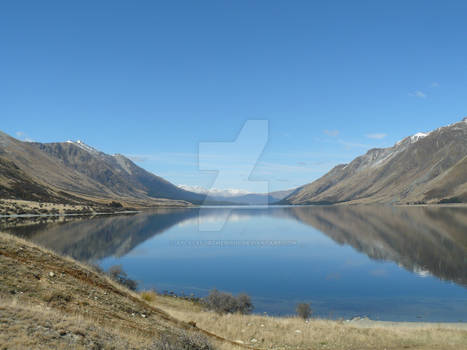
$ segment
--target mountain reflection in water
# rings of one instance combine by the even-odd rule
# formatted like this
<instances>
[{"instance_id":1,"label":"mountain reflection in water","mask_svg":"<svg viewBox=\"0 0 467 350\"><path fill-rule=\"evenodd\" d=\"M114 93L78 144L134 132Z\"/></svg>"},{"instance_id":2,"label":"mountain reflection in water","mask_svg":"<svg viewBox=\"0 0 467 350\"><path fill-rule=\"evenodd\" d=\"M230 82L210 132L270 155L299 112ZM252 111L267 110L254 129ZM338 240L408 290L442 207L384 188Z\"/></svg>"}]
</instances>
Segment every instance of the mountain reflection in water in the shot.
<instances>
[{"instance_id":1,"label":"mountain reflection in water","mask_svg":"<svg viewBox=\"0 0 467 350\"><path fill-rule=\"evenodd\" d=\"M305 206L303 207L257 207L253 208L243 207L234 209L220 208L161 209L129 216L105 216L88 219L73 219L63 222L44 222L44 218L34 223L2 222L1 229L30 240L61 253L83 261L95 261L111 256L122 257L145 241L168 230L172 227L190 220L212 220L231 211L229 220L250 219L265 216L295 220L315 228L341 245L349 245L373 259L392 261L408 270L421 275L430 274L444 280L452 281L460 285L467 286L467 208L366 206Z\"/></svg>"},{"instance_id":2,"label":"mountain reflection in water","mask_svg":"<svg viewBox=\"0 0 467 350\"><path fill-rule=\"evenodd\" d=\"M144 286L162 286L185 291L186 286L191 286L191 291L205 291L213 286L234 292L245 290L256 295L256 303L263 297L292 301L309 296L319 311L319 301L334 296L333 306L343 315L362 310L378 309L381 314L400 304L404 297L406 305L402 313L415 313L410 308L413 302L424 298L426 305L439 307L431 320L453 320L450 316L457 309L456 319L466 318L467 306L466 293L452 288L467 288L467 208L459 207L329 206L278 207L259 207L162 209L125 216L102 216L89 219L62 218L57 222L47 222L45 218L30 222L3 221L0 229L17 235L82 261L123 263L125 269L130 269ZM268 248L254 247L219 248L186 246L177 248L169 245L168 241L181 238L191 240L221 239L236 240L248 239L297 240L297 246ZM228 220L222 231L209 234L198 229L198 222L206 223L223 219L227 214ZM344 268L348 259L361 260L362 253L369 258L364 270ZM285 309L264 305L256 309L281 313L293 313L294 305L288 305ZM439 280L427 284L424 278L408 278L409 274L422 277L434 276ZM396 270L386 264L393 262L403 269ZM389 300L385 310L379 304L384 300ZM145 249L144 259L138 256ZM348 302L344 303L343 296L348 297ZM380 277L388 277L384 283ZM411 272L402 274L403 270Z\"/></svg>"}]
</instances>

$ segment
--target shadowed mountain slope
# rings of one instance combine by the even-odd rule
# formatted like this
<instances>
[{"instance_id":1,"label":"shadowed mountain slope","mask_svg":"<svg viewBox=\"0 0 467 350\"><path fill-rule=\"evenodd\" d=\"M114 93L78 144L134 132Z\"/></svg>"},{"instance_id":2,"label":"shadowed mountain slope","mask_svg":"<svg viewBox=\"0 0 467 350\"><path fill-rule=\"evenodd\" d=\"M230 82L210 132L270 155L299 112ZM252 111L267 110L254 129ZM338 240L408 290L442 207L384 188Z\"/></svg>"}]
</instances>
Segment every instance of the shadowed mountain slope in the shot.
<instances>
[{"instance_id":1,"label":"shadowed mountain slope","mask_svg":"<svg viewBox=\"0 0 467 350\"><path fill-rule=\"evenodd\" d=\"M60 202L70 202L74 196L75 202L98 199L146 202L150 204L171 204L182 205L184 202L157 201L161 199L202 203L204 196L181 189L160 177L150 173L139 167L127 158L121 155L108 155L80 142L50 143L22 142L0 132L0 193L3 198L21 199Z\"/></svg>"}]
</instances>

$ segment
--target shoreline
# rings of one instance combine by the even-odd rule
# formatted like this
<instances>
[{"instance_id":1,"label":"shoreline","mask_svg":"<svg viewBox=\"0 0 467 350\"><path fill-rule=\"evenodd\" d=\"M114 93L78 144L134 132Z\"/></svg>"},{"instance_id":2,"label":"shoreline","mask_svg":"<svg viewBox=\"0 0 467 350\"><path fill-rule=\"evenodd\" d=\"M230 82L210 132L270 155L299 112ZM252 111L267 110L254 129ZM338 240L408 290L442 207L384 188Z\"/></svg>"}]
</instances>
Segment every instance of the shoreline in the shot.
<instances>
[{"instance_id":1,"label":"shoreline","mask_svg":"<svg viewBox=\"0 0 467 350\"><path fill-rule=\"evenodd\" d=\"M328 318L319 316L317 317L311 317L310 320L328 322L343 323L364 328L381 327L402 327L421 328L440 327L438 328L452 329L467 330L467 322L459 321L402 321L380 320L372 319L366 316L358 316L350 318ZM137 292L141 295L148 293L154 294L162 300L166 300L170 304L175 304L180 303L180 306L188 304L196 309L199 306L202 299L201 297L191 297L180 295L173 293L166 293L162 294L152 290L138 290ZM245 316L259 317L263 317L272 319L283 320L296 318L297 316L293 314L277 315L272 315L260 312L256 313L254 310L252 313ZM170 311L169 307L166 311Z\"/></svg>"},{"instance_id":2,"label":"shoreline","mask_svg":"<svg viewBox=\"0 0 467 350\"><path fill-rule=\"evenodd\" d=\"M0 233L0 320L4 331L0 333L0 343L9 344L13 341L17 348L57 347L88 348L90 342L102 344L102 348L126 349L131 348L150 348L150 344L168 334L175 339L180 339L179 334L189 334L197 339L202 336L218 350L251 349L259 350L272 349L330 349L343 350L351 348L379 350L391 348L442 349L457 350L467 348L467 324L415 322L407 323L355 319L350 321L336 321L310 318L307 322L297 317L276 317L256 315L226 314L221 315L211 311L207 311L199 304L171 296L162 296L149 291L149 297L129 290L109 278L109 276L71 258L62 256L26 240L4 233ZM55 333L46 326L51 319L60 321L53 321L52 325L60 324ZM195 350L202 350L207 348L201 346L189 348Z\"/></svg>"},{"instance_id":3,"label":"shoreline","mask_svg":"<svg viewBox=\"0 0 467 350\"><path fill-rule=\"evenodd\" d=\"M20 214L4 215L0 215L0 219L5 218L38 218L45 217L43 218L58 217L87 217L107 215L133 214L139 213L143 211L139 210L136 210L134 211L109 212L98 212L77 214Z\"/></svg>"},{"instance_id":4,"label":"shoreline","mask_svg":"<svg viewBox=\"0 0 467 350\"><path fill-rule=\"evenodd\" d=\"M131 203L125 202L122 198L119 203L115 201L107 202L99 202L83 204L43 202L15 199L0 199L0 218L45 217L82 216L107 215L129 214L141 212L141 211L162 208L190 208L195 206L187 203L183 203L179 205L174 204L174 201L167 200L165 204L163 199L158 203Z\"/></svg>"},{"instance_id":5,"label":"shoreline","mask_svg":"<svg viewBox=\"0 0 467 350\"><path fill-rule=\"evenodd\" d=\"M199 303L168 295L160 295L151 291L141 291L140 295L150 303L159 307L172 316L187 322L195 323L198 327L244 345L260 349L347 349L351 348L366 349L393 349L406 348L427 349L465 349L464 344L455 346L447 345L448 339L442 344L437 344L421 344L420 336L426 332L430 333L437 330L439 339L452 332L462 334L463 340L467 340L467 323L431 322L404 322L376 321L365 318L357 318L350 320L332 320L317 318L311 318L305 321L295 316L271 316L256 314L245 315L237 314L218 314L212 311L206 311ZM395 336L393 340L388 342L388 338ZM409 341L406 337L415 336Z\"/></svg>"},{"instance_id":6,"label":"shoreline","mask_svg":"<svg viewBox=\"0 0 467 350\"><path fill-rule=\"evenodd\" d=\"M336 203L334 204L282 204L248 205L239 205L235 204L229 205L188 205L184 206L168 205L157 205L145 207L133 208L127 210L115 211L78 211L69 213L63 212L55 213L53 208L47 212L38 214L36 209L31 209L30 213L22 211L20 214L0 214L0 219L5 218L29 218L52 217L75 217L84 216L89 217L101 215L116 215L135 214L156 209L179 209L202 208L243 208L260 208L299 207L326 207L349 206L376 206L399 207L408 207L445 208L467 208L467 203L444 203L422 204L400 204L378 203ZM73 204L59 204L28 201L22 201L38 207L44 205L77 207ZM0 199L0 201L5 201L5 199ZM5 208L0 208L0 210Z\"/></svg>"}]
</instances>

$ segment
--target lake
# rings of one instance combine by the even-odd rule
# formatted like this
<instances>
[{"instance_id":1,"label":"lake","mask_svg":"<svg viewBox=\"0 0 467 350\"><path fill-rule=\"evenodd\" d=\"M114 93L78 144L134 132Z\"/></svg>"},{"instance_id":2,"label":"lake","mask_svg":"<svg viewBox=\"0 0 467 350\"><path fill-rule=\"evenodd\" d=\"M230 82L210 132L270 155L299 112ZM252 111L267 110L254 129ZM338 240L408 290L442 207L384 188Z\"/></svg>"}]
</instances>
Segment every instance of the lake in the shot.
<instances>
[{"instance_id":1,"label":"lake","mask_svg":"<svg viewBox=\"0 0 467 350\"><path fill-rule=\"evenodd\" d=\"M3 218L0 229L33 241L79 260L95 263L106 269L112 265L121 264L130 277L138 281L140 288L204 296L213 288L232 293L246 292L252 297L256 313L267 313L271 315L292 315L298 302L310 302L315 316L335 319L367 316L371 319L401 321L439 321L452 322L467 321L467 208L455 207L329 206L279 207L244 207L212 207L177 209L160 209L133 215L101 216L86 219L69 217L52 221L46 218L32 220L15 220Z\"/></svg>"}]
</instances>

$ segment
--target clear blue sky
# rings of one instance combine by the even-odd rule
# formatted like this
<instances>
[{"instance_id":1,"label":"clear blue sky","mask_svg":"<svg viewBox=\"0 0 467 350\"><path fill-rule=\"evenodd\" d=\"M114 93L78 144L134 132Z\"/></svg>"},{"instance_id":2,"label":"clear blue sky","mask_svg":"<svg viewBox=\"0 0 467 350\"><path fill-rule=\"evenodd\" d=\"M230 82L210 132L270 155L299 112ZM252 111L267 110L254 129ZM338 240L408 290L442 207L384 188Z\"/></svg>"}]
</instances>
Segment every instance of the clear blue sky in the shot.
<instances>
[{"instance_id":1,"label":"clear blue sky","mask_svg":"<svg viewBox=\"0 0 467 350\"><path fill-rule=\"evenodd\" d=\"M19 1L0 2L0 106L1 130L19 138L45 142L78 139L108 153L120 153L131 156L143 167L177 184L210 185L214 175L198 171L198 144L202 142L234 140L246 119L265 119L269 121L269 141L250 179L269 181L271 190L291 188L314 180L338 163L347 162L370 148L388 146L408 135L458 121L467 114L467 1L241 1ZM255 182L246 182L246 176L233 172L221 187L255 190Z\"/></svg>"}]
</instances>

